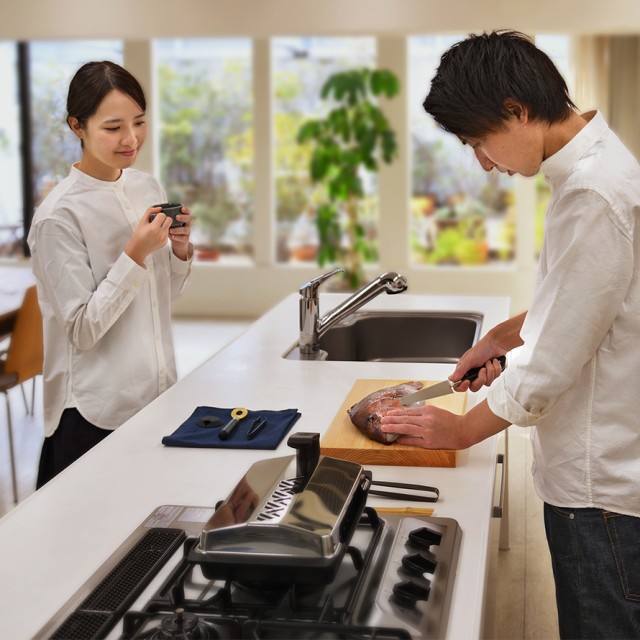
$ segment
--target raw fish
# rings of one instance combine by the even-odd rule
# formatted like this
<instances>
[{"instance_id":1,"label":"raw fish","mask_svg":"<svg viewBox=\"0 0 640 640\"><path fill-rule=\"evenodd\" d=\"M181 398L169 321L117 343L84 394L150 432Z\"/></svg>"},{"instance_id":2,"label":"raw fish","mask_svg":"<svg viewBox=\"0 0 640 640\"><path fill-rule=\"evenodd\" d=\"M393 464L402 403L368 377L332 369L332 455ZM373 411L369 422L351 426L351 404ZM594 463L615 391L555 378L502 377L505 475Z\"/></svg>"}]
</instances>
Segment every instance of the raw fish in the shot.
<instances>
[{"instance_id":1,"label":"raw fish","mask_svg":"<svg viewBox=\"0 0 640 640\"><path fill-rule=\"evenodd\" d=\"M381 432L381 416L391 409L402 408L400 398L421 389L424 385L419 381L413 381L378 390L368 395L348 409L347 412L353 424L366 436L371 439L384 444L390 444L398 438L398 434Z\"/></svg>"}]
</instances>

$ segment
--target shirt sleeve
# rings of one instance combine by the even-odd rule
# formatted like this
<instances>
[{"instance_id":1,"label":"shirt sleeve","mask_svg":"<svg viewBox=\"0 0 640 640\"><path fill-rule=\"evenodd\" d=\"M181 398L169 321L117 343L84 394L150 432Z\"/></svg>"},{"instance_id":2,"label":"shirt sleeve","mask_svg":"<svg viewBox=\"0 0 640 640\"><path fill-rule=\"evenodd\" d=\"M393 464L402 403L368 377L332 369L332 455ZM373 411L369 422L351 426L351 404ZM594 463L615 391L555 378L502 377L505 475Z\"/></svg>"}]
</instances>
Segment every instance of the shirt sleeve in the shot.
<instances>
[{"instance_id":1,"label":"shirt sleeve","mask_svg":"<svg viewBox=\"0 0 640 640\"><path fill-rule=\"evenodd\" d=\"M188 253L188 257L186 260L182 260L176 256L171 252L170 258L171 264L171 291L172 299L176 299L184 290L190 276L193 262L193 245L189 242Z\"/></svg>"},{"instance_id":2,"label":"shirt sleeve","mask_svg":"<svg viewBox=\"0 0 640 640\"><path fill-rule=\"evenodd\" d=\"M90 349L97 343L127 308L147 279L146 270L122 252L116 260L104 279L96 284L86 246L79 234L73 227L57 219L47 219L38 223L33 230L32 259L34 273L43 286L56 318L70 343L80 350Z\"/></svg>"},{"instance_id":3,"label":"shirt sleeve","mask_svg":"<svg viewBox=\"0 0 640 640\"><path fill-rule=\"evenodd\" d=\"M602 346L627 294L634 268L631 230L627 228L608 203L597 193L587 190L578 190L567 193L549 212L538 286L521 332L524 344L509 368L492 384L487 399L492 412L514 424L532 427L549 411L564 392L575 384L584 368Z\"/></svg>"}]
</instances>

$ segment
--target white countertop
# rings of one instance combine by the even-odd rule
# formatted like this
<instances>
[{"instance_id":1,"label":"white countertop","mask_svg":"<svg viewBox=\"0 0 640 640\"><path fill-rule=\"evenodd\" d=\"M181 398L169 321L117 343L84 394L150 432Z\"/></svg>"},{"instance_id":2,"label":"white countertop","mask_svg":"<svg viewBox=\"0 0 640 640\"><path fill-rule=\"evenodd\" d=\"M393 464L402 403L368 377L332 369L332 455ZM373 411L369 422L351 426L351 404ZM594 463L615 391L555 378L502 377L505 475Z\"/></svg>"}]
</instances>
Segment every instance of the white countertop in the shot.
<instances>
[{"instance_id":1,"label":"white countertop","mask_svg":"<svg viewBox=\"0 0 640 640\"><path fill-rule=\"evenodd\" d=\"M275 410L297 407L302 416L291 430L324 433L357 378L406 379L444 379L451 373L452 365L354 362L316 362L284 360L281 355L298 339L298 294L292 294L261 318L242 335L162 395L59 476L0 519L0 589L3 593L3 637L17 640L31 638L155 507L164 503L209 506L226 497L253 462L269 457L294 454L284 440L276 451L201 449L165 447L160 443L200 405ZM484 587L496 460L496 437L458 453L457 468L371 467L375 480L397 480L437 486L441 492L435 515L453 517L459 522L463 535L447 634L449 638L480 638ZM508 317L508 298L423 296L406 294L377 297L365 309L478 311L484 314L482 333ZM327 311L347 296L321 293L321 314ZM399 502L371 497L369 505L399 506ZM469 394L468 409L484 395Z\"/></svg>"}]
</instances>

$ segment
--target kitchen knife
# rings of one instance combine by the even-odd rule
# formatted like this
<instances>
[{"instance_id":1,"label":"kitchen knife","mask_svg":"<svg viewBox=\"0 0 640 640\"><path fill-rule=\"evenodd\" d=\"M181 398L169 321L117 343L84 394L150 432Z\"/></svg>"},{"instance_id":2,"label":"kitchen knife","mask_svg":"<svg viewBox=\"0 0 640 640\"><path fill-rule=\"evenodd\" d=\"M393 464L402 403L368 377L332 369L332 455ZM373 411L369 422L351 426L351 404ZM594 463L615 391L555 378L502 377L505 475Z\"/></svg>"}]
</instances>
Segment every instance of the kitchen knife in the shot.
<instances>
[{"instance_id":1,"label":"kitchen knife","mask_svg":"<svg viewBox=\"0 0 640 640\"><path fill-rule=\"evenodd\" d=\"M438 397L452 393L462 381L469 380L470 382L476 379L480 371L481 367L477 367L469 370L460 381L453 383L447 379L413 393L403 396L400 400L401 404L407 406L417 402ZM495 358L501 363L501 369L504 370L506 362L506 355Z\"/></svg>"}]
</instances>

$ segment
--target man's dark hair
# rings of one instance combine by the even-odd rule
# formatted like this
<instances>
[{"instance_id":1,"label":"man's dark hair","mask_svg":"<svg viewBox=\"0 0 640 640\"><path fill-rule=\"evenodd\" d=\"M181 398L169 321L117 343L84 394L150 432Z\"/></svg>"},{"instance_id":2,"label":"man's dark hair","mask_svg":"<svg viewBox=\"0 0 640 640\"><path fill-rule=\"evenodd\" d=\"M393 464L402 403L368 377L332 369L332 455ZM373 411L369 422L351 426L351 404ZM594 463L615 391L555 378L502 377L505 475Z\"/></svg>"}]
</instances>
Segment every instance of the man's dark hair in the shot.
<instances>
[{"instance_id":1,"label":"man's dark hair","mask_svg":"<svg viewBox=\"0 0 640 640\"><path fill-rule=\"evenodd\" d=\"M549 57L534 45L533 41L523 33L510 30L502 30L478 35L474 34L453 46L443 54L429 93L422 106L443 129L465 139L478 139L489 133L501 130L505 122L513 113L510 109L515 102L526 108L530 119L543 121L549 124L566 120L576 107L569 96L566 83Z\"/></svg>"}]
</instances>

